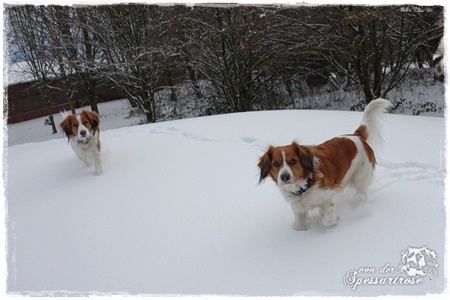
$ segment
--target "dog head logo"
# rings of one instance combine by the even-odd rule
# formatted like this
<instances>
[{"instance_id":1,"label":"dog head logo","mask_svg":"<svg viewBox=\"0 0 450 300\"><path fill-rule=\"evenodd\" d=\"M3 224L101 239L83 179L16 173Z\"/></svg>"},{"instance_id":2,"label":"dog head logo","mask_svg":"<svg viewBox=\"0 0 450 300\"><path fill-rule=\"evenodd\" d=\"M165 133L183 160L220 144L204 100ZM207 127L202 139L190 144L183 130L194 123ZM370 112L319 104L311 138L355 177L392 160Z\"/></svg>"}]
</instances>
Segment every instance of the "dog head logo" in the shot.
<instances>
[{"instance_id":1,"label":"dog head logo","mask_svg":"<svg viewBox=\"0 0 450 300\"><path fill-rule=\"evenodd\" d=\"M409 247L409 248L401 253L402 258L399 267L401 272L405 272L409 276L413 277L418 276L425 276L430 272L437 276L437 270L438 266L437 259L437 255L435 251L431 250L426 247L418 248Z\"/></svg>"}]
</instances>

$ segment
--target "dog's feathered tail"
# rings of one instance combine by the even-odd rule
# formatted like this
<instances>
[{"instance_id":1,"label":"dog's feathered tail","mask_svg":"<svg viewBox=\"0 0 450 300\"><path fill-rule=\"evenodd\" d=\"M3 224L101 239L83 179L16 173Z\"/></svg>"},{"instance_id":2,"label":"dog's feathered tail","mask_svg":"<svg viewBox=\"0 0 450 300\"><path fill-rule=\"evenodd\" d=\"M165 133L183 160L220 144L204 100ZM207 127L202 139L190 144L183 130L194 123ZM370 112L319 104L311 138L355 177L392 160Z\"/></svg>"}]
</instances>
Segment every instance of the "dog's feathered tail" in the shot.
<instances>
[{"instance_id":1,"label":"dog's feathered tail","mask_svg":"<svg viewBox=\"0 0 450 300\"><path fill-rule=\"evenodd\" d=\"M383 139L380 126L381 116L383 113L387 112L387 109L393 104L387 100L379 98L380 99L373 100L368 104L364 111L362 122L354 134L363 137L367 142L375 151L380 150L383 145Z\"/></svg>"}]
</instances>

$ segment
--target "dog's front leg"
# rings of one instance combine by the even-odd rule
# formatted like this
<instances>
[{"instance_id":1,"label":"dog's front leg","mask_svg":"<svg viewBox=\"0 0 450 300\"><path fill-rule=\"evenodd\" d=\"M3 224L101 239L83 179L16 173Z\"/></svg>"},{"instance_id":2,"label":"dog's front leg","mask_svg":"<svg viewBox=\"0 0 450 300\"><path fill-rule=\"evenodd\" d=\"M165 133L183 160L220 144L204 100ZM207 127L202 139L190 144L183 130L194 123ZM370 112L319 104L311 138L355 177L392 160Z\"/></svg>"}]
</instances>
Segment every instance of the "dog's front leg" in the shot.
<instances>
[{"instance_id":1,"label":"dog's front leg","mask_svg":"<svg viewBox=\"0 0 450 300\"><path fill-rule=\"evenodd\" d=\"M103 172L102 163L101 154L100 150L98 150L96 149L93 154L94 161L95 167L95 174L97 175L101 175Z\"/></svg>"},{"instance_id":2,"label":"dog's front leg","mask_svg":"<svg viewBox=\"0 0 450 300\"><path fill-rule=\"evenodd\" d=\"M90 167L91 166L90 157L90 153L82 150L77 147L72 146L73 149L77 157L84 163L86 167Z\"/></svg>"},{"instance_id":3,"label":"dog's front leg","mask_svg":"<svg viewBox=\"0 0 450 300\"><path fill-rule=\"evenodd\" d=\"M335 203L332 201L326 203L322 205L321 209L322 213L322 224L326 227L330 227L334 226L338 223L339 219L336 214L336 207Z\"/></svg>"},{"instance_id":4,"label":"dog's front leg","mask_svg":"<svg viewBox=\"0 0 450 300\"><path fill-rule=\"evenodd\" d=\"M291 208L293 212L295 220L295 222L293 226L293 229L297 231L305 231L309 229L310 225L310 218L308 214L308 210L304 209L300 204L295 203L291 203Z\"/></svg>"}]
</instances>

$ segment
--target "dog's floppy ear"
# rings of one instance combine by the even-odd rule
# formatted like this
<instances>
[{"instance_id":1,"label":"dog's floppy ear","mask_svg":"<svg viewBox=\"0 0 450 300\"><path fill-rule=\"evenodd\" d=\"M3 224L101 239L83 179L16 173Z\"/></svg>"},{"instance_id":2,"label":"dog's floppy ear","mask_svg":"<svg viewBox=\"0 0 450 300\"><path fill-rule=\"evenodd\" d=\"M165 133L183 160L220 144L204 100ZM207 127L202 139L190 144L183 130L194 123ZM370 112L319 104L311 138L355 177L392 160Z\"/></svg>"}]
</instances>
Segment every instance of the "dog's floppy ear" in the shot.
<instances>
[{"instance_id":1,"label":"dog's floppy ear","mask_svg":"<svg viewBox=\"0 0 450 300\"><path fill-rule=\"evenodd\" d=\"M83 111L85 112L90 122L93 129L94 133L96 132L99 126L99 116L97 112L93 111Z\"/></svg>"},{"instance_id":2,"label":"dog's floppy ear","mask_svg":"<svg viewBox=\"0 0 450 300\"><path fill-rule=\"evenodd\" d=\"M72 135L72 119L70 115L66 114L62 114L64 119L63 120L60 124L60 126L63 130L67 138L68 138L69 140Z\"/></svg>"},{"instance_id":3,"label":"dog's floppy ear","mask_svg":"<svg viewBox=\"0 0 450 300\"><path fill-rule=\"evenodd\" d=\"M311 152L308 148L309 147L302 146L298 144L295 142L291 143L294 145L301 164L303 168L311 172L315 171L314 170L313 160L313 156Z\"/></svg>"},{"instance_id":4,"label":"dog's floppy ear","mask_svg":"<svg viewBox=\"0 0 450 300\"><path fill-rule=\"evenodd\" d=\"M271 168L272 150L272 146L270 146L264 155L260 157L258 164L258 166L260 169L260 176L259 183L260 183L267 177L269 173Z\"/></svg>"}]
</instances>

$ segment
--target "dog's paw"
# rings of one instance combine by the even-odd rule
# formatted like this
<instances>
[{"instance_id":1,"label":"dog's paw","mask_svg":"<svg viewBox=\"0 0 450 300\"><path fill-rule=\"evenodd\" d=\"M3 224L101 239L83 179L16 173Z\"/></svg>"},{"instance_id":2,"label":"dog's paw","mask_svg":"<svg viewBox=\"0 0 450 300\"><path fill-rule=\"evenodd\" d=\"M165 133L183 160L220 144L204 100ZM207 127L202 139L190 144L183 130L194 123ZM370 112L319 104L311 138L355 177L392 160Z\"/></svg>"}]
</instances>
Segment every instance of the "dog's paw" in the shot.
<instances>
[{"instance_id":1,"label":"dog's paw","mask_svg":"<svg viewBox=\"0 0 450 300\"><path fill-rule=\"evenodd\" d=\"M356 209L366 204L367 200L367 195L363 194L357 194L349 201L352 208L355 209Z\"/></svg>"},{"instance_id":2,"label":"dog's paw","mask_svg":"<svg viewBox=\"0 0 450 300\"><path fill-rule=\"evenodd\" d=\"M296 223L293 225L293 229L297 231L304 231L308 230L310 226L306 224L300 224Z\"/></svg>"},{"instance_id":3,"label":"dog's paw","mask_svg":"<svg viewBox=\"0 0 450 300\"><path fill-rule=\"evenodd\" d=\"M323 218L322 220L322 224L326 227L328 228L336 226L339 222L340 218L338 217L334 217L336 218Z\"/></svg>"}]
</instances>

